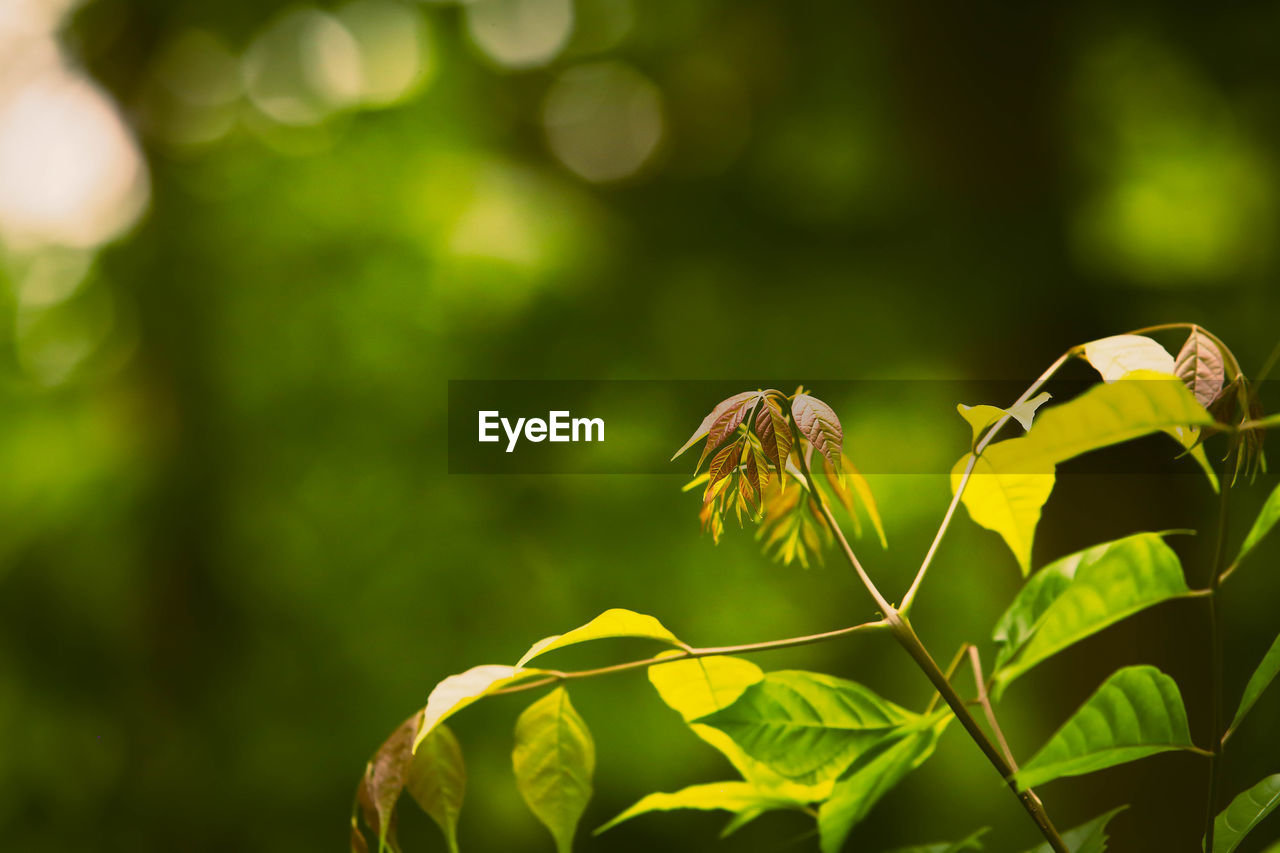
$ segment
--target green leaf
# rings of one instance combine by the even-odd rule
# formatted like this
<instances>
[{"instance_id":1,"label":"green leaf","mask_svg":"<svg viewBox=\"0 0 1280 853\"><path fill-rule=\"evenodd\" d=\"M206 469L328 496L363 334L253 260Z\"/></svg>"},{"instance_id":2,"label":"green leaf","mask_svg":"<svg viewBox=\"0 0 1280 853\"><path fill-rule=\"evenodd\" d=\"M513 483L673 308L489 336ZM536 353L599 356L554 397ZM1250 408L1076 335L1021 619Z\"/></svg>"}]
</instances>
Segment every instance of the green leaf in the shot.
<instances>
[{"instance_id":1,"label":"green leaf","mask_svg":"<svg viewBox=\"0 0 1280 853\"><path fill-rule=\"evenodd\" d=\"M1029 571L1033 538L1042 507L1051 492L1057 464L1087 452L1156 432L1179 427L1212 424L1212 418L1176 378L1140 372L1126 376L1127 381L1097 386L1074 399L1043 411L1025 436L994 443L981 455L962 499L975 522L1000 534L1014 553L1025 576ZM970 455L964 456L951 472L954 492Z\"/></svg>"},{"instance_id":2,"label":"green leaf","mask_svg":"<svg viewBox=\"0 0 1280 853\"><path fill-rule=\"evenodd\" d=\"M801 434L808 440L815 450L827 458L833 466L839 466L843 440L843 430L836 413L825 402L806 394L797 394L792 401L792 415Z\"/></svg>"},{"instance_id":3,"label":"green leaf","mask_svg":"<svg viewBox=\"0 0 1280 853\"><path fill-rule=\"evenodd\" d=\"M683 809L712 810L724 810L739 814L746 812L762 813L767 810L804 808L810 800L785 795L777 791L765 793L749 782L719 782L693 785L672 793L656 793L648 795L597 829L595 833L600 834L617 825L638 815L650 812Z\"/></svg>"},{"instance_id":4,"label":"green leaf","mask_svg":"<svg viewBox=\"0 0 1280 853\"><path fill-rule=\"evenodd\" d=\"M955 842L945 842L900 848L896 848L888 853L964 853L964 851L980 851L984 849L981 839L990 829L983 828L976 831L965 838Z\"/></svg>"},{"instance_id":5,"label":"green leaf","mask_svg":"<svg viewBox=\"0 0 1280 853\"><path fill-rule=\"evenodd\" d=\"M1179 558L1157 533L1140 533L1102 544L1071 555L1046 567L1047 577L1019 595L998 624L998 633L1002 625L1008 639L997 660L1008 662L996 675L997 696L1017 677L1071 645L1131 615L1163 601L1193 594L1186 584Z\"/></svg>"},{"instance_id":6,"label":"green leaf","mask_svg":"<svg viewBox=\"0 0 1280 853\"><path fill-rule=\"evenodd\" d=\"M1080 826L1061 834L1062 839L1071 853L1105 853L1109 839L1106 829L1110 821L1118 814L1129 807L1125 805L1116 808ZM1054 853L1049 844L1045 842L1026 853Z\"/></svg>"},{"instance_id":7,"label":"green leaf","mask_svg":"<svg viewBox=\"0 0 1280 853\"><path fill-rule=\"evenodd\" d=\"M1194 328L1176 357L1174 372L1194 394L1197 400L1207 409L1221 393L1225 380L1225 366L1221 351L1209 336L1199 329Z\"/></svg>"},{"instance_id":8,"label":"green leaf","mask_svg":"<svg viewBox=\"0 0 1280 853\"><path fill-rule=\"evenodd\" d=\"M1039 407L1052 398L1048 392L1042 392L1034 397L1006 409L990 405L982 404L971 406L960 404L957 407L958 412L971 426L973 433L973 443L976 444L986 430L999 420L1007 416L1017 421L1025 431L1031 428L1035 414Z\"/></svg>"},{"instance_id":9,"label":"green leaf","mask_svg":"<svg viewBox=\"0 0 1280 853\"><path fill-rule=\"evenodd\" d=\"M1072 582L1081 557L1088 552L1079 552L1051 563L1036 572L1023 586L997 622L992 637L999 647L994 667L997 673L1029 639L1042 616Z\"/></svg>"},{"instance_id":10,"label":"green leaf","mask_svg":"<svg viewBox=\"0 0 1280 853\"><path fill-rule=\"evenodd\" d=\"M1105 382L1113 382L1134 371L1145 370L1171 375L1175 373L1175 359L1158 343L1149 337L1138 335L1119 335L1092 341L1084 346L1085 359L1100 373Z\"/></svg>"},{"instance_id":11,"label":"green leaf","mask_svg":"<svg viewBox=\"0 0 1280 853\"><path fill-rule=\"evenodd\" d=\"M466 787L466 772L460 745L448 726L438 724L428 735L413 754L404 786L416 802L431 818L441 830L451 853L458 853L457 827Z\"/></svg>"},{"instance_id":12,"label":"green leaf","mask_svg":"<svg viewBox=\"0 0 1280 853\"><path fill-rule=\"evenodd\" d=\"M764 673L758 666L744 659L726 656L711 656L677 661L650 667L648 677L665 703L680 714L694 734L721 752L746 780L762 790L785 788L792 795L810 801L820 800L829 794L832 781L802 786L777 773L767 765L749 756L728 734L714 727L692 721L733 704L746 688L764 679Z\"/></svg>"},{"instance_id":13,"label":"green leaf","mask_svg":"<svg viewBox=\"0 0 1280 853\"><path fill-rule=\"evenodd\" d=\"M1280 520L1280 484L1269 496L1255 520L1240 549L1235 561L1238 565L1256 546L1275 526Z\"/></svg>"},{"instance_id":14,"label":"green leaf","mask_svg":"<svg viewBox=\"0 0 1280 853\"><path fill-rule=\"evenodd\" d=\"M437 725L466 706L495 691L525 680L549 675L548 671L532 668L526 669L503 665L482 665L448 677L433 688L424 711L422 723L412 747L414 752Z\"/></svg>"},{"instance_id":15,"label":"green leaf","mask_svg":"<svg viewBox=\"0 0 1280 853\"><path fill-rule=\"evenodd\" d=\"M838 853L853 827L864 818L875 804L905 776L931 756L937 744L940 727L928 727L892 742L865 756L855 765L850 773L837 782L830 797L819 808L818 823L822 853Z\"/></svg>"},{"instance_id":16,"label":"green leaf","mask_svg":"<svg viewBox=\"0 0 1280 853\"><path fill-rule=\"evenodd\" d=\"M517 720L513 764L518 789L529 808L548 829L555 840L559 853L570 853L577 825L591 796L595 759L594 743L586 725L571 704L565 688L556 688L527 708Z\"/></svg>"},{"instance_id":17,"label":"green leaf","mask_svg":"<svg viewBox=\"0 0 1280 853\"><path fill-rule=\"evenodd\" d=\"M903 736L905 728L919 724L921 717L897 706L858 684L823 674L798 671L779 671L746 688L734 704L696 720L726 733L747 754L788 779L812 783L834 778L861 754L885 740Z\"/></svg>"},{"instance_id":18,"label":"green leaf","mask_svg":"<svg viewBox=\"0 0 1280 853\"><path fill-rule=\"evenodd\" d=\"M1170 750L1193 749L1182 699L1173 679L1151 666L1132 666L1117 671L1072 715L1047 743L1014 777L1021 789L1037 786L1060 777L1081 775Z\"/></svg>"},{"instance_id":19,"label":"green leaf","mask_svg":"<svg viewBox=\"0 0 1280 853\"><path fill-rule=\"evenodd\" d=\"M1230 805L1215 818L1213 853L1232 853L1247 835L1280 804L1280 773L1266 778L1234 798Z\"/></svg>"},{"instance_id":20,"label":"green leaf","mask_svg":"<svg viewBox=\"0 0 1280 853\"><path fill-rule=\"evenodd\" d=\"M1028 473L1026 463L1009 464L1006 460L1009 455L1008 442L999 442L987 448L975 461L962 500L974 522L1001 535L1014 555L1024 576L1030 571L1034 533L1044 505L1052 491L1056 479L1053 463L1044 463L1039 473ZM951 471L952 494L958 489L965 470L974 454L966 454Z\"/></svg>"},{"instance_id":21,"label":"green leaf","mask_svg":"<svg viewBox=\"0 0 1280 853\"><path fill-rule=\"evenodd\" d=\"M652 639L678 646L685 645L654 617L624 609L616 608L605 611L587 623L562 635L555 635L539 641L532 646L517 663L517 667L522 667L533 658L553 650L588 641L609 638L635 638Z\"/></svg>"},{"instance_id":22,"label":"green leaf","mask_svg":"<svg viewBox=\"0 0 1280 853\"><path fill-rule=\"evenodd\" d=\"M1237 728L1268 686L1280 671L1280 635L1275 640L1249 679L1229 730Z\"/></svg>"}]
</instances>

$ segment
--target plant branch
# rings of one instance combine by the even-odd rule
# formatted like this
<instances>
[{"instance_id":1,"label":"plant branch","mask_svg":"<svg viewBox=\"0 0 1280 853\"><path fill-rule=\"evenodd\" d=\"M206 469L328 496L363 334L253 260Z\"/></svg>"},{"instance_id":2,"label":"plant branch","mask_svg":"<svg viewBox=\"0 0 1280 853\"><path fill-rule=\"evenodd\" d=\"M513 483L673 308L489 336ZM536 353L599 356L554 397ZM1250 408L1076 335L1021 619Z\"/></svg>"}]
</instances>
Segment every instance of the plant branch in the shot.
<instances>
[{"instance_id":1,"label":"plant branch","mask_svg":"<svg viewBox=\"0 0 1280 853\"><path fill-rule=\"evenodd\" d=\"M1214 847L1216 808L1220 784L1222 756L1226 735L1223 731L1223 643L1220 625L1220 596L1211 593L1207 598L1209 603L1209 628L1211 651L1210 671L1211 709L1211 747L1208 788L1204 829L1205 849L1212 851ZM1223 576L1229 573L1223 571L1227 543L1231 481L1225 474L1231 470L1239 446L1233 441L1224 463L1224 473L1220 489L1217 528L1217 538L1209 582L1211 592L1216 593Z\"/></svg>"},{"instance_id":2,"label":"plant branch","mask_svg":"<svg viewBox=\"0 0 1280 853\"><path fill-rule=\"evenodd\" d=\"M1055 853L1070 853L1044 809L1042 802L1032 793L1019 789L1013 777L1015 771L1001 754L970 712L966 703L953 688L946 675L929 653L905 615L885 600L858 560L826 500L814 481L804 452L799 454L803 473L811 496L834 535L848 561L882 611L884 623L930 681L972 739L1005 781Z\"/></svg>"},{"instance_id":3,"label":"plant branch","mask_svg":"<svg viewBox=\"0 0 1280 853\"><path fill-rule=\"evenodd\" d=\"M969 658L978 695L978 701L981 706L1006 760L1016 774L1017 765L1010 748L995 715L990 700L982 668L979 652L976 646L971 644L968 648Z\"/></svg>"},{"instance_id":4,"label":"plant branch","mask_svg":"<svg viewBox=\"0 0 1280 853\"><path fill-rule=\"evenodd\" d=\"M974 448L939 527L910 587L903 599L901 609L904 614L909 612L926 574L952 521L974 469L978 458L1006 423L1013 418L1007 414L996 421ZM1073 348L1059 356L1041 375L1009 408L1019 405L1029 400L1079 349Z\"/></svg>"},{"instance_id":5,"label":"plant branch","mask_svg":"<svg viewBox=\"0 0 1280 853\"><path fill-rule=\"evenodd\" d=\"M684 660L720 655L744 654L820 643L854 634L888 628L888 624L882 620L878 620L820 633L752 643L711 647L689 647L675 652L591 669L572 671L548 671L547 677L524 682L494 691L490 695L500 695L525 691L569 680L576 680L619 673Z\"/></svg>"}]
</instances>

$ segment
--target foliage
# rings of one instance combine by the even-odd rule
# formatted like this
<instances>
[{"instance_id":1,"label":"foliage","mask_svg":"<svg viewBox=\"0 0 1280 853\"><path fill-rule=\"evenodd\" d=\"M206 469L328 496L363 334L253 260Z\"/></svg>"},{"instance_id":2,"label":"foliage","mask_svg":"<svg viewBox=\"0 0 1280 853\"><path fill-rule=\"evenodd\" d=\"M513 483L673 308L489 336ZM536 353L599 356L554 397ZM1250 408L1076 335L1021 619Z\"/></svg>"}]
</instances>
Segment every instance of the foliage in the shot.
<instances>
[{"instance_id":1,"label":"foliage","mask_svg":"<svg viewBox=\"0 0 1280 853\"><path fill-rule=\"evenodd\" d=\"M859 535L863 514L885 546L884 528L868 484L853 464L841 420L829 405L801 388L790 396L774 389L742 392L717 403L676 457L705 440L691 486L702 488L702 525L719 543L729 516L758 522L766 550L804 565L833 545L843 554L879 611L879 619L834 632L733 646L701 648L686 644L653 616L612 608L578 628L537 642L512 666L486 664L440 681L422 712L400 727L371 763L358 797L366 824L382 846L394 847L394 808L400 789L407 787L441 827L452 848L463 786L460 753L443 720L484 696L552 687L517 720L514 760L517 784L528 806L567 853L591 794L596 752L587 724L570 703L567 685L593 676L644 668L659 697L695 735L723 754L741 777L646 795L595 830L602 833L644 814L681 809L728 812L727 836L769 811L797 812L814 819L822 853L837 853L881 800L908 774L925 764L954 721L978 745L1045 839L1033 852L1101 853L1107 849L1110 823L1124 805L1059 835L1035 787L1172 751L1191 752L1207 763L1212 782L1208 810L1213 818L1223 745L1280 669L1274 645L1250 679L1230 727L1215 719L1210 749L1193 742L1181 693L1175 680L1150 664L1129 665L1111 673L1019 769L999 725L996 708L1010 684L1050 658L1148 608L1179 599L1204 598L1217 615L1219 584L1276 522L1276 496L1270 498L1230 567L1219 548L1208 589L1193 589L1167 533L1137 532L1066 555L1031 573L1035 528L1055 481L1055 466L1092 451L1155 433L1167 433L1205 468L1224 508L1239 473L1263 464L1254 434L1264 424L1234 355L1213 335L1192 325L1177 357L1139 332L1092 341L1072 349L1010 406L959 406L973 433L970 448L952 470L953 503L902 604L890 604L860 560L832 511L842 505ZM977 523L1001 535L1026 580L994 626L995 666L984 674L976 647L967 646L977 695L966 700L935 661L907 616L943 534L960 502ZM764 671L739 655L871 632L888 633L910 656L938 693L923 710L909 709L852 680L801 670ZM1205 845L1214 853L1229 853L1280 801L1275 775L1242 794L1206 825ZM615 638L645 639L668 647L649 657L578 672L526 667L534 658L571 645ZM1054 406L1040 387L1073 356L1096 368L1104 382ZM1204 442L1220 438L1227 444L1226 476L1218 480L1207 461ZM910 849L935 853L982 849L981 830L961 840ZM1026 434L997 442L994 437L1012 419ZM986 730L970 707L982 708ZM366 841L355 824L357 850ZM436 769L424 778L418 764Z\"/></svg>"}]
</instances>

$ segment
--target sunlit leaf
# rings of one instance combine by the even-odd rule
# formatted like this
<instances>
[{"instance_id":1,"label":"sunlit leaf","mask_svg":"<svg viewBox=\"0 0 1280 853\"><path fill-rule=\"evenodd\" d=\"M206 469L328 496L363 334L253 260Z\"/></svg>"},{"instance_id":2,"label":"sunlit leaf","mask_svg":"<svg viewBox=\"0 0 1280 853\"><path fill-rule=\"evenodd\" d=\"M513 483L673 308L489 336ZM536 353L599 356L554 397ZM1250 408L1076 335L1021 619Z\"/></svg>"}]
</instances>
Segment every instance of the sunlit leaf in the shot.
<instances>
[{"instance_id":1,"label":"sunlit leaf","mask_svg":"<svg viewBox=\"0 0 1280 853\"><path fill-rule=\"evenodd\" d=\"M838 853L853 827L865 817L876 803L904 777L932 755L938 741L938 728L931 727L916 731L890 743L860 759L849 774L839 780L833 789L831 796L819 808L818 822L821 853Z\"/></svg>"},{"instance_id":2,"label":"sunlit leaf","mask_svg":"<svg viewBox=\"0 0 1280 853\"><path fill-rule=\"evenodd\" d=\"M667 629L654 617L619 608L605 611L587 623L564 634L548 637L535 643L517 663L517 667L522 667L533 658L553 650L588 641L610 638L634 638L651 639L677 646L683 645L679 639Z\"/></svg>"},{"instance_id":3,"label":"sunlit leaf","mask_svg":"<svg viewBox=\"0 0 1280 853\"><path fill-rule=\"evenodd\" d=\"M1280 636L1277 637L1248 681L1230 727L1234 729L1239 725L1280 671Z\"/></svg>"},{"instance_id":4,"label":"sunlit leaf","mask_svg":"<svg viewBox=\"0 0 1280 853\"><path fill-rule=\"evenodd\" d=\"M1132 666L1117 671L1102 684L1015 776L1019 788L1035 787L1060 777L1081 775L1167 751L1193 748L1182 699L1173 679L1151 666Z\"/></svg>"},{"instance_id":5,"label":"sunlit leaf","mask_svg":"<svg viewBox=\"0 0 1280 853\"><path fill-rule=\"evenodd\" d=\"M1242 545L1236 559L1237 564L1244 559L1280 521L1280 485L1278 485L1269 496L1255 520Z\"/></svg>"},{"instance_id":6,"label":"sunlit leaf","mask_svg":"<svg viewBox=\"0 0 1280 853\"><path fill-rule=\"evenodd\" d=\"M1225 367L1222 353L1210 337L1196 327L1191 333L1176 357L1174 372L1194 394L1199 403L1207 408L1221 393L1225 378Z\"/></svg>"},{"instance_id":7,"label":"sunlit leaf","mask_svg":"<svg viewBox=\"0 0 1280 853\"><path fill-rule=\"evenodd\" d=\"M902 737L905 727L918 724L920 717L895 705L859 684L819 673L796 671L780 671L767 674L764 679L746 688L735 703L695 721L723 731L750 756L791 780L816 782L835 777L865 751L887 739Z\"/></svg>"},{"instance_id":8,"label":"sunlit leaf","mask_svg":"<svg viewBox=\"0 0 1280 853\"><path fill-rule=\"evenodd\" d=\"M1177 554L1156 533L1140 533L1102 544L1065 557L1045 568L1046 577L1020 593L998 624L997 632L1006 634L999 660L1008 662L996 675L996 695L1017 677L1071 645L1139 611L1163 601L1190 594Z\"/></svg>"},{"instance_id":9,"label":"sunlit leaf","mask_svg":"<svg viewBox=\"0 0 1280 853\"><path fill-rule=\"evenodd\" d=\"M442 680L432 691L423 714L423 721L413 745L414 751L439 723L458 711L486 695L500 689L532 678L546 676L547 672L543 670L502 665L481 665Z\"/></svg>"},{"instance_id":10,"label":"sunlit leaf","mask_svg":"<svg viewBox=\"0 0 1280 853\"><path fill-rule=\"evenodd\" d=\"M1052 398L1048 392L1042 392L1033 397L1006 409L984 404L970 406L962 404L957 405L958 413L970 424L973 434L973 441L975 445L986 430L1005 417L1011 417L1021 425L1024 431L1031 429L1035 414L1039 407Z\"/></svg>"},{"instance_id":11,"label":"sunlit leaf","mask_svg":"<svg viewBox=\"0 0 1280 853\"><path fill-rule=\"evenodd\" d=\"M744 659L726 656L710 656L701 658L681 660L651 667L648 672L650 680L665 703L680 714L694 734L721 752L745 779L761 789L786 789L789 795L815 801L823 798L829 793L831 781L808 785L800 785L775 772L767 765L751 757L724 732L711 726L692 721L733 704L746 688L764 678L764 673L758 666Z\"/></svg>"},{"instance_id":12,"label":"sunlit leaf","mask_svg":"<svg viewBox=\"0 0 1280 853\"><path fill-rule=\"evenodd\" d=\"M860 505L876 531L882 547L887 547L887 542L882 521L874 497L866 480L847 455L842 453L840 457L840 467L837 471L824 456L823 469L831 489L847 512L854 525L855 536L861 537L862 527L856 508Z\"/></svg>"},{"instance_id":13,"label":"sunlit leaf","mask_svg":"<svg viewBox=\"0 0 1280 853\"><path fill-rule=\"evenodd\" d=\"M944 842L906 847L902 848L897 848L887 853L965 853L965 851L980 851L984 849L981 838L988 832L988 828L983 828L974 832L965 838L955 842Z\"/></svg>"},{"instance_id":14,"label":"sunlit leaf","mask_svg":"<svg viewBox=\"0 0 1280 853\"><path fill-rule=\"evenodd\" d=\"M1234 798L1230 805L1215 817L1213 853L1232 853L1249 833L1280 804L1280 773L1266 778Z\"/></svg>"},{"instance_id":15,"label":"sunlit leaf","mask_svg":"<svg viewBox=\"0 0 1280 853\"><path fill-rule=\"evenodd\" d=\"M1084 824L1061 834L1062 839L1071 853L1105 853L1109 839L1106 828L1113 818L1129 807L1125 805L1116 808ZM1054 853L1051 847L1046 841L1026 853Z\"/></svg>"},{"instance_id":16,"label":"sunlit leaf","mask_svg":"<svg viewBox=\"0 0 1280 853\"><path fill-rule=\"evenodd\" d=\"M412 755L405 781L405 787L416 802L431 818L441 830L451 853L458 853L457 827L466 789L466 772L460 744L447 725L436 725Z\"/></svg>"},{"instance_id":17,"label":"sunlit leaf","mask_svg":"<svg viewBox=\"0 0 1280 853\"><path fill-rule=\"evenodd\" d=\"M703 420L699 427L684 445L671 458L672 462L700 440L707 436L713 424L727 411L742 406L745 401L756 396L759 392L749 391L734 395L720 402L713 409ZM709 447L708 451L715 447Z\"/></svg>"},{"instance_id":18,"label":"sunlit leaf","mask_svg":"<svg viewBox=\"0 0 1280 853\"><path fill-rule=\"evenodd\" d=\"M801 435L805 437L817 452L821 453L834 465L838 466L843 444L843 430L836 413L825 402L806 394L797 394L792 401L792 415Z\"/></svg>"},{"instance_id":19,"label":"sunlit leaf","mask_svg":"<svg viewBox=\"0 0 1280 853\"><path fill-rule=\"evenodd\" d=\"M1147 370L1168 375L1175 375L1175 360L1164 347L1149 337L1138 335L1119 335L1092 341L1084 346L1084 357L1100 374L1107 383L1113 382L1134 371Z\"/></svg>"},{"instance_id":20,"label":"sunlit leaf","mask_svg":"<svg viewBox=\"0 0 1280 853\"><path fill-rule=\"evenodd\" d=\"M1057 464L1090 451L1174 427L1212 424L1212 419L1178 379L1140 372L1126 376L1127 381L1098 386L1074 399L1043 411L1025 436L993 443L980 456L962 499L976 523L1000 533L1013 552L1025 575L1029 570L1033 537L1043 504L1051 493ZM952 471L953 490L957 488L969 456L962 458Z\"/></svg>"},{"instance_id":21,"label":"sunlit leaf","mask_svg":"<svg viewBox=\"0 0 1280 853\"><path fill-rule=\"evenodd\" d=\"M571 704L566 689L556 688L527 708L517 719L513 763L517 786L527 805L553 836L559 853L570 853L576 828L592 793L592 780L595 764L595 747L588 728Z\"/></svg>"},{"instance_id":22,"label":"sunlit leaf","mask_svg":"<svg viewBox=\"0 0 1280 853\"><path fill-rule=\"evenodd\" d=\"M755 816L765 811L781 809L801 809L810 801L802 798L789 797L777 790L765 792L748 782L737 782L732 781L692 785L676 792L649 794L596 830L597 835L629 819L648 812L684 809L711 810L724 810L739 814L750 811ZM806 790L797 786L800 791Z\"/></svg>"},{"instance_id":23,"label":"sunlit leaf","mask_svg":"<svg viewBox=\"0 0 1280 853\"><path fill-rule=\"evenodd\" d=\"M1043 462L1039 472L1032 474L1026 461L1008 462L1010 442L999 442L989 447L975 461L962 500L974 522L999 534L1013 553L1024 576L1030 572L1034 536L1043 506L1051 494L1055 481L1055 466L1050 462ZM968 454L957 462L951 473L952 492L957 491L972 455Z\"/></svg>"}]
</instances>

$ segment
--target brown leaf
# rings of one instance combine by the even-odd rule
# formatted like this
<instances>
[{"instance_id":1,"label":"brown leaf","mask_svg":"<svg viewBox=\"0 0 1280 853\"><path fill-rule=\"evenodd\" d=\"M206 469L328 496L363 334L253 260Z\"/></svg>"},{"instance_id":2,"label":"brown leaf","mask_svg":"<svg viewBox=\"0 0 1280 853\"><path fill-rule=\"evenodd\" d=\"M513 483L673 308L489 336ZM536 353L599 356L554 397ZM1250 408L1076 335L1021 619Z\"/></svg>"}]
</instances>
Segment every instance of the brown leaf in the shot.
<instances>
[{"instance_id":1,"label":"brown leaf","mask_svg":"<svg viewBox=\"0 0 1280 853\"><path fill-rule=\"evenodd\" d=\"M785 468L785 464L792 448L792 435L787 418L781 408L780 402L772 397L766 397L757 414L755 422L755 432L760 441L765 455L774 465L781 475Z\"/></svg>"},{"instance_id":2,"label":"brown leaf","mask_svg":"<svg viewBox=\"0 0 1280 853\"><path fill-rule=\"evenodd\" d=\"M363 833L360 829L354 817L352 817L350 844L351 853L369 853L367 841Z\"/></svg>"},{"instance_id":3,"label":"brown leaf","mask_svg":"<svg viewBox=\"0 0 1280 853\"><path fill-rule=\"evenodd\" d=\"M1200 404L1208 408L1221 393L1225 378L1224 360L1221 352L1212 339L1198 328L1194 328L1179 353L1175 361L1175 373L1194 394Z\"/></svg>"},{"instance_id":4,"label":"brown leaf","mask_svg":"<svg viewBox=\"0 0 1280 853\"><path fill-rule=\"evenodd\" d=\"M760 396L760 392L751 392L744 395L737 395L741 399L725 408L710 426L703 452L698 464L699 469L708 455L721 446L738 428L750 413Z\"/></svg>"},{"instance_id":5,"label":"brown leaf","mask_svg":"<svg viewBox=\"0 0 1280 853\"><path fill-rule=\"evenodd\" d=\"M673 455L672 460L676 459L709 433L711 428L722 415L731 408L739 405L748 399L757 396L759 392L752 391L739 393L718 403L713 409L703 420L698 429L678 451Z\"/></svg>"},{"instance_id":6,"label":"brown leaf","mask_svg":"<svg viewBox=\"0 0 1280 853\"><path fill-rule=\"evenodd\" d=\"M404 788L407 770L412 757L411 747L417 731L420 714L415 714L399 726L383 744L369 763L357 795L367 825L372 829L379 840L379 849L385 844L393 850L399 850L395 838L395 807Z\"/></svg>"},{"instance_id":7,"label":"brown leaf","mask_svg":"<svg viewBox=\"0 0 1280 853\"><path fill-rule=\"evenodd\" d=\"M843 440L843 431L838 418L833 410L825 402L806 394L799 394L792 400L792 415L801 433L817 451L821 453L835 466L839 466Z\"/></svg>"}]
</instances>

